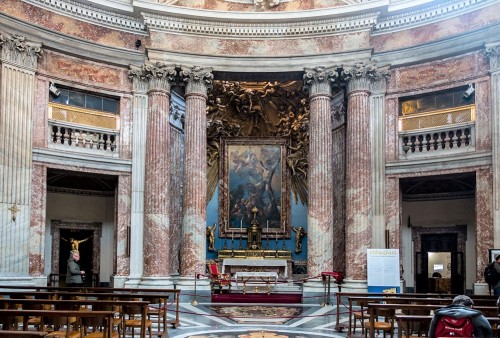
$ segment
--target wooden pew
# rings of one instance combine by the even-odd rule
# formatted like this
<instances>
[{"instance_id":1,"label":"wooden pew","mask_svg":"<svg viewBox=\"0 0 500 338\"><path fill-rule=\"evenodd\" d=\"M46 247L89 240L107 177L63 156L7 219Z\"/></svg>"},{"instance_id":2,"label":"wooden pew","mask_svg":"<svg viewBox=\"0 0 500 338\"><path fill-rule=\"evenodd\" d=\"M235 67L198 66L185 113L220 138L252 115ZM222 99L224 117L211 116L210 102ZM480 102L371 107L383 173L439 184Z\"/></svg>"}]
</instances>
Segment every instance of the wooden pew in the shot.
<instances>
[{"instance_id":1,"label":"wooden pew","mask_svg":"<svg viewBox=\"0 0 500 338\"><path fill-rule=\"evenodd\" d=\"M142 314L141 317L141 329L140 338L146 338L146 320L149 303L148 301L142 301L120 300L113 299L105 300L89 299L67 300L43 299L20 299L16 298L12 299L2 298L0 300L0 304L6 304L21 305L22 308L23 305L44 304L55 306L56 305L73 305L79 307L86 305L109 305L113 306L136 305L141 307ZM27 323L28 317L23 317L23 330L27 330ZM166 336L166 332L157 335ZM67 295L73 296L75 294L72 293ZM86 312L97 312L95 311L83 311ZM26 312L31 310L22 310ZM35 311L43 311L41 310L32 310ZM50 311L57 311L55 310L47 310Z\"/></svg>"},{"instance_id":2,"label":"wooden pew","mask_svg":"<svg viewBox=\"0 0 500 338\"><path fill-rule=\"evenodd\" d=\"M399 303L401 304L389 303L368 303L369 319L372 328L374 321L375 323L377 310L384 309L389 309L400 312L395 315L403 315L405 311L408 312L412 310L428 310L429 312L434 311L447 305L450 303L444 304L407 304ZM484 314L490 311L497 311L496 306L474 306L474 309L480 310ZM407 315L410 317L401 317L401 319L406 319L408 322L410 318L413 318L415 322L418 319L427 320L427 315ZM499 318L498 317L486 316L484 317L489 318L490 322L495 318L498 322ZM370 332L370 337L374 338L374 332L372 329ZM428 316L432 318L432 314Z\"/></svg>"},{"instance_id":3,"label":"wooden pew","mask_svg":"<svg viewBox=\"0 0 500 338\"><path fill-rule=\"evenodd\" d=\"M394 294L388 293L382 293L360 292L336 292L336 305L337 309L335 329L339 332L341 332L343 328L347 328L340 322L340 315L341 311L340 307L343 302L342 298L353 297L357 296L362 297L402 297L425 298L430 298L428 297L437 298L444 298L448 299L452 298L457 295L446 294L430 293L398 293ZM350 313L352 313L352 309L350 309Z\"/></svg>"},{"instance_id":4,"label":"wooden pew","mask_svg":"<svg viewBox=\"0 0 500 338\"><path fill-rule=\"evenodd\" d=\"M173 294L173 299L175 302L175 319L170 320L167 318L165 323L172 324L173 329L180 326L179 311L179 302L181 290L175 289L163 289L129 288L96 287L83 287L81 288L75 288L83 292L96 293L96 292L119 293L127 292L134 293L152 293L163 294L161 293ZM0 294L2 291L15 290L29 290L41 292L61 291L70 292L76 291L74 287L37 286L24 286L4 285L0 285ZM167 314L169 311L168 303L166 304Z\"/></svg>"},{"instance_id":5,"label":"wooden pew","mask_svg":"<svg viewBox=\"0 0 500 338\"><path fill-rule=\"evenodd\" d=\"M106 319L105 324L105 328L106 336L110 338L113 337L112 326L111 324L114 316L114 311L69 311L47 310L24 310L4 309L0 309L0 316L18 316L27 317L31 316L48 317L65 317L88 318L94 318L97 316L102 316ZM16 331L19 332L26 332L31 333L30 331ZM43 322L40 326L41 329L43 329Z\"/></svg>"}]
</instances>

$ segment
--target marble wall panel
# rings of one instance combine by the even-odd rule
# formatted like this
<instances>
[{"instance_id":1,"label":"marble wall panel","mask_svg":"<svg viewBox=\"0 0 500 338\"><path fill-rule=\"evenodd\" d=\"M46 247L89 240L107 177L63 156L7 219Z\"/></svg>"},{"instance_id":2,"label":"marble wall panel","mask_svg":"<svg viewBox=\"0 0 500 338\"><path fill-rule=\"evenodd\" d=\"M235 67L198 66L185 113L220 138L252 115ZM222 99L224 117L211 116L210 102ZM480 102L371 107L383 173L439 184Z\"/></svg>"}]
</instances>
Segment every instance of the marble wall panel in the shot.
<instances>
[{"instance_id":1,"label":"marble wall panel","mask_svg":"<svg viewBox=\"0 0 500 338\"><path fill-rule=\"evenodd\" d=\"M133 116L132 112L133 106L132 97L128 96L123 96L120 101L120 143L119 141L120 150L119 148L120 158L127 159L132 159L132 146Z\"/></svg>"},{"instance_id":2,"label":"marble wall panel","mask_svg":"<svg viewBox=\"0 0 500 338\"><path fill-rule=\"evenodd\" d=\"M386 51L415 46L443 39L479 29L494 24L500 23L500 17L498 14L500 11L500 3L496 3L482 9L469 13L419 27L385 34L372 36L371 41L371 45L376 52Z\"/></svg>"},{"instance_id":3,"label":"marble wall panel","mask_svg":"<svg viewBox=\"0 0 500 338\"><path fill-rule=\"evenodd\" d=\"M479 281L483 280L483 275L484 267L489 263L488 250L494 248L494 240L493 213L493 177L491 168L482 168L476 171L476 260L476 280Z\"/></svg>"},{"instance_id":4,"label":"marble wall panel","mask_svg":"<svg viewBox=\"0 0 500 338\"><path fill-rule=\"evenodd\" d=\"M48 147L48 112L49 90L48 91L49 84L49 80L44 77L37 76L35 84L35 92L33 116L33 147L44 148Z\"/></svg>"},{"instance_id":5,"label":"marble wall panel","mask_svg":"<svg viewBox=\"0 0 500 338\"><path fill-rule=\"evenodd\" d=\"M30 217L29 255L29 274L32 276L40 276L44 274L44 262L45 260L44 253L45 231L46 215L47 179L47 169L45 165L36 163L33 163L32 176L31 204Z\"/></svg>"},{"instance_id":6,"label":"marble wall panel","mask_svg":"<svg viewBox=\"0 0 500 338\"><path fill-rule=\"evenodd\" d=\"M476 117L476 126L475 130L476 136L476 151L492 151L492 119L490 105L490 96L491 94L489 77L475 83Z\"/></svg>"},{"instance_id":7,"label":"marble wall panel","mask_svg":"<svg viewBox=\"0 0 500 338\"><path fill-rule=\"evenodd\" d=\"M170 194L170 207L171 225L169 230L170 232L170 252L169 256L170 260L169 265L170 269L170 273L178 273L180 264L180 254L179 256L182 234L182 206L183 172L183 159L184 155L183 148L183 135L181 131L171 127L170 138L171 147L170 152L171 157L170 160L170 181L171 192L172 191L177 193Z\"/></svg>"},{"instance_id":8,"label":"marble wall panel","mask_svg":"<svg viewBox=\"0 0 500 338\"><path fill-rule=\"evenodd\" d=\"M162 49L170 51L217 56L217 55L226 56L230 55L239 56L256 56L265 57L299 55L312 55L346 52L365 48L369 48L368 40L369 40L368 32L359 32L348 34L342 34L326 37L291 39L227 39L215 37L186 36L156 32L151 32L151 47L155 49Z\"/></svg>"},{"instance_id":9,"label":"marble wall panel","mask_svg":"<svg viewBox=\"0 0 500 338\"><path fill-rule=\"evenodd\" d=\"M128 256L130 240L131 212L131 175L120 175L118 181L118 185L116 203L116 239L115 256L116 258L114 270L117 276L125 276L129 274L129 254Z\"/></svg>"},{"instance_id":10,"label":"marble wall panel","mask_svg":"<svg viewBox=\"0 0 500 338\"><path fill-rule=\"evenodd\" d=\"M1 11L9 15L20 19L35 25L39 26L77 38L94 42L104 45L131 49L135 49L135 41L144 37L141 35L133 34L77 20L67 16L57 14L39 7L28 4L21 0L9 0L1 2Z\"/></svg>"},{"instance_id":11,"label":"marble wall panel","mask_svg":"<svg viewBox=\"0 0 500 338\"><path fill-rule=\"evenodd\" d=\"M399 116L399 112L398 99L393 97L387 97L385 104L385 119L386 138L385 142L386 152L386 161L393 161L398 159L398 146Z\"/></svg>"},{"instance_id":12,"label":"marble wall panel","mask_svg":"<svg viewBox=\"0 0 500 338\"><path fill-rule=\"evenodd\" d=\"M117 91L131 91L131 82L128 78L128 69L121 68L94 62L66 55L59 54L54 52L46 51L39 62L39 71L68 81L85 83L90 86L106 87L110 90Z\"/></svg>"},{"instance_id":13,"label":"marble wall panel","mask_svg":"<svg viewBox=\"0 0 500 338\"><path fill-rule=\"evenodd\" d=\"M428 89L431 87L469 80L488 75L489 62L483 51L477 51L461 56L455 57L429 62L407 67L396 68L392 70L391 77L388 82L388 93L402 93L406 92L405 95L411 95L411 91Z\"/></svg>"}]
</instances>

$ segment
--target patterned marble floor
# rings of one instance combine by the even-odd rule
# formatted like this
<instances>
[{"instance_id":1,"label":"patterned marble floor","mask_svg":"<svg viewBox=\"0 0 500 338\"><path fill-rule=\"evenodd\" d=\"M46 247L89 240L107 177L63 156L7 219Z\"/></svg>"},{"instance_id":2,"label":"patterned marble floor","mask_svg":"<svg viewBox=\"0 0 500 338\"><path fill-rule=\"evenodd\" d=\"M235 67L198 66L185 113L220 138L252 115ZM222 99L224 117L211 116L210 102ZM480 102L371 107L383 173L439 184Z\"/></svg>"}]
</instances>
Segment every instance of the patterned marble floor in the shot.
<instances>
[{"instance_id":1,"label":"patterned marble floor","mask_svg":"<svg viewBox=\"0 0 500 338\"><path fill-rule=\"evenodd\" d=\"M169 337L186 338L238 338L275 337L279 338L328 337L346 337L346 330L340 333L335 330L336 314L336 306L324 306L307 304L269 304L262 308L263 304L256 304L251 308L246 308L238 314L238 310L233 307L242 306L242 304L222 304L201 303L195 306L188 303L180 303L180 328L169 328ZM348 322L347 312L341 312L340 323Z\"/></svg>"}]
</instances>

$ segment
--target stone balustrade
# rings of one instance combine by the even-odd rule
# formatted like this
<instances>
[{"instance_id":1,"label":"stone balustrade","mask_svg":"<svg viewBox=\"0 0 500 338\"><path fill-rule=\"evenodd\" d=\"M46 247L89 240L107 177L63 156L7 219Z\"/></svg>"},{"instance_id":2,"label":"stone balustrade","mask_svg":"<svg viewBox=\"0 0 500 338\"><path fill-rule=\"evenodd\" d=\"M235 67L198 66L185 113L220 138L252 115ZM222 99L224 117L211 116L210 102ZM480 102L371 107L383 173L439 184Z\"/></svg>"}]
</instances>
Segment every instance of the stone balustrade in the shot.
<instances>
[{"instance_id":1,"label":"stone balustrade","mask_svg":"<svg viewBox=\"0 0 500 338\"><path fill-rule=\"evenodd\" d=\"M406 159L415 157L440 156L449 153L475 151L475 122L466 123L408 131L399 133L399 154L401 159Z\"/></svg>"},{"instance_id":2,"label":"stone balustrade","mask_svg":"<svg viewBox=\"0 0 500 338\"><path fill-rule=\"evenodd\" d=\"M88 127L59 121L53 120L49 120L49 148L55 148L65 150L89 152L109 156L118 157L119 135L119 131L115 130L109 130L102 128Z\"/></svg>"}]
</instances>

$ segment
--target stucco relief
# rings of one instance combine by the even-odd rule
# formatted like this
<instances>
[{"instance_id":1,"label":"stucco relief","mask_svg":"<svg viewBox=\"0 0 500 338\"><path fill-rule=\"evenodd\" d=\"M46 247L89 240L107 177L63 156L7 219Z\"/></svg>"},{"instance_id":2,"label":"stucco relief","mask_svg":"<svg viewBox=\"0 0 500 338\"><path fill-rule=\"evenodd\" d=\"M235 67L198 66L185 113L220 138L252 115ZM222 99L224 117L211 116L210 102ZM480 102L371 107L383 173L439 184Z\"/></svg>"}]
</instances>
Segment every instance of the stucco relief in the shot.
<instances>
[{"instance_id":1,"label":"stucco relief","mask_svg":"<svg viewBox=\"0 0 500 338\"><path fill-rule=\"evenodd\" d=\"M151 2L161 4L185 7L200 8L213 10L232 11L292 11L339 7L363 2L359 0L274 0L150 0Z\"/></svg>"}]
</instances>

